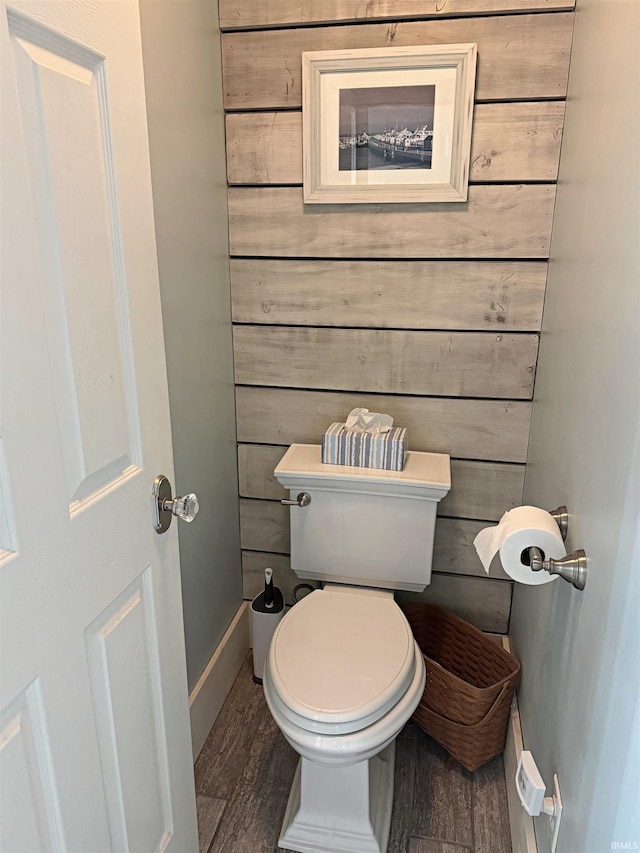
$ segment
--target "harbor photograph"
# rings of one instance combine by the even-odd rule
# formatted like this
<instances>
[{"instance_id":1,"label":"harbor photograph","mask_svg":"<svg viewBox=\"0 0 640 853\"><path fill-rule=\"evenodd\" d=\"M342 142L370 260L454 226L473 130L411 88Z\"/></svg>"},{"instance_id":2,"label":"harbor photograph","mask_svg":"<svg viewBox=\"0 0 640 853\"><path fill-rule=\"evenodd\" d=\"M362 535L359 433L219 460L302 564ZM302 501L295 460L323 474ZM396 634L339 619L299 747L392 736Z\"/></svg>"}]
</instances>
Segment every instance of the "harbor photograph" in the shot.
<instances>
[{"instance_id":1,"label":"harbor photograph","mask_svg":"<svg viewBox=\"0 0 640 853\"><path fill-rule=\"evenodd\" d=\"M367 88L340 88L339 125L339 171L407 169L431 169L435 91L435 85L416 85Z\"/></svg>"}]
</instances>

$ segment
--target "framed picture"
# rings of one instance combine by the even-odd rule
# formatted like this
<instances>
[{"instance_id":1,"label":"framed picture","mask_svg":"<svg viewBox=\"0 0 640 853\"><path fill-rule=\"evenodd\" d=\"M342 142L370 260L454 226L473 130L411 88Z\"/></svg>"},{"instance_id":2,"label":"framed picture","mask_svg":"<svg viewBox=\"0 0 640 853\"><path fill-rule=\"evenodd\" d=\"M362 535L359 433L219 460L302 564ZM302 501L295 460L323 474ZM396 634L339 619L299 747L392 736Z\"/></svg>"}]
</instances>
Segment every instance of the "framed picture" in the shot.
<instances>
[{"instance_id":1,"label":"framed picture","mask_svg":"<svg viewBox=\"0 0 640 853\"><path fill-rule=\"evenodd\" d=\"M304 203L358 203L463 202L467 200L472 119L477 49L475 44L448 45L352 50L306 52L302 54L303 102Z\"/></svg>"}]
</instances>

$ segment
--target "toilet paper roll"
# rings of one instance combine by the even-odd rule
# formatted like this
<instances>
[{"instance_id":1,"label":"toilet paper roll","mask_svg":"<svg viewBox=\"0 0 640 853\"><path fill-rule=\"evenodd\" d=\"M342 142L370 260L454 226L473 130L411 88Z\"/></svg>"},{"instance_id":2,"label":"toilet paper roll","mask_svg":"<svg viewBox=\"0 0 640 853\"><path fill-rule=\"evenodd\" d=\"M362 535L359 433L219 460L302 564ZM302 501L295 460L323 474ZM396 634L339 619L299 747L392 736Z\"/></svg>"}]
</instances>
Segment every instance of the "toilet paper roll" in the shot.
<instances>
[{"instance_id":1,"label":"toilet paper roll","mask_svg":"<svg viewBox=\"0 0 640 853\"><path fill-rule=\"evenodd\" d=\"M553 581L557 576L551 575L545 571L533 572L525 560L528 548L534 546L539 548L547 559L552 558L557 559L566 555L566 551L560 531L554 519L547 511L532 506L523 506L514 509L504 514L497 526L485 528L479 532L474 541L474 545L487 574L494 556L499 552L502 565L506 573L517 582L529 585L539 585Z\"/></svg>"}]
</instances>

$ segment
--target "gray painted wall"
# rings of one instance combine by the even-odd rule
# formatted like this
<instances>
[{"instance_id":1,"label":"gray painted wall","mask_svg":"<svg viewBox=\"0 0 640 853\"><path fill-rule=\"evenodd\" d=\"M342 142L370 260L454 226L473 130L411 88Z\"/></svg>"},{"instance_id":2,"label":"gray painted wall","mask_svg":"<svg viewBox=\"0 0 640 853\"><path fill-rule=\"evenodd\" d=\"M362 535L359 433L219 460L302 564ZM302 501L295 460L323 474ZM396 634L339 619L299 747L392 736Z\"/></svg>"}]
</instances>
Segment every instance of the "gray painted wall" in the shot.
<instances>
[{"instance_id":1,"label":"gray painted wall","mask_svg":"<svg viewBox=\"0 0 640 853\"><path fill-rule=\"evenodd\" d=\"M181 522L179 531L188 678L192 690L241 602L242 588L240 561L234 398L230 314L225 160L217 3L206 0L141 0L140 4L153 188L176 478L174 493L197 492L201 506L200 516L189 526Z\"/></svg>"},{"instance_id":2,"label":"gray painted wall","mask_svg":"<svg viewBox=\"0 0 640 853\"><path fill-rule=\"evenodd\" d=\"M640 759L638 753L638 635L640 540L639 462L640 273L638 259L639 214L638 47L640 4L635 0L579 0L577 10L564 139L525 487L525 502L549 508L566 502L571 514L568 550L584 547L590 560L587 587L582 594L560 580L538 588L516 587L511 626L514 649L523 664L520 705L526 747L532 750L548 787L557 771L565 806L558 850L564 853L598 853L612 849L614 842L640 845L638 802ZM549 850L546 818L535 820L540 853Z\"/></svg>"}]
</instances>

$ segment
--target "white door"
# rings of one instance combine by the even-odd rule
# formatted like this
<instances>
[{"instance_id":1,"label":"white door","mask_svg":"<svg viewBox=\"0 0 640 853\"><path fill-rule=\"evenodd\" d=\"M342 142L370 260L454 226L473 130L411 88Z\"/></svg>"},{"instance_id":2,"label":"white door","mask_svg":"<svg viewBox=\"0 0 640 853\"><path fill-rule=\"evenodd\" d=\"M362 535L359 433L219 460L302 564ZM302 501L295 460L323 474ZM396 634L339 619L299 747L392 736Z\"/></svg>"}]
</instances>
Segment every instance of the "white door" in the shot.
<instances>
[{"instance_id":1,"label":"white door","mask_svg":"<svg viewBox=\"0 0 640 853\"><path fill-rule=\"evenodd\" d=\"M155 248L138 8L133 0L13 0L1 2L2 95L2 366L0 454L0 588L1 592L0 847L1 851L169 851L188 853L197 848L176 526L160 537L152 529L149 497L156 474L172 475L169 416Z\"/></svg>"}]
</instances>

